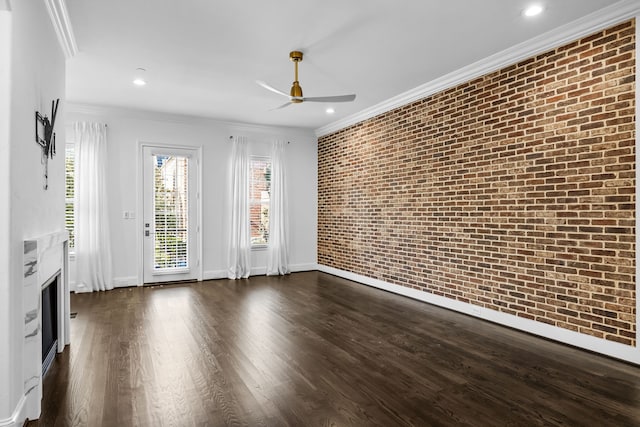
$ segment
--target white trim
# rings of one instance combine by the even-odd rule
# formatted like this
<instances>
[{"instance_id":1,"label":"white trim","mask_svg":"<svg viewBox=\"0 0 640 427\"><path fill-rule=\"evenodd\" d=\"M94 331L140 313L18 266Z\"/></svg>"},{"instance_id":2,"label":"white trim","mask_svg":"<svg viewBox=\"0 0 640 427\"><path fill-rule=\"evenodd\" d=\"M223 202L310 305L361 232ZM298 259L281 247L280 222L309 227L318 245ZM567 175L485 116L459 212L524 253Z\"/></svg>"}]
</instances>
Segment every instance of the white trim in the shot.
<instances>
[{"instance_id":1,"label":"white trim","mask_svg":"<svg viewBox=\"0 0 640 427\"><path fill-rule=\"evenodd\" d=\"M309 271L313 271L317 270L318 265L315 263L304 263L302 264L295 264L289 265L289 269L291 273L298 272ZM261 267L255 267L251 269L250 276L266 275L267 268L265 265Z\"/></svg>"},{"instance_id":2,"label":"white trim","mask_svg":"<svg viewBox=\"0 0 640 427\"><path fill-rule=\"evenodd\" d=\"M387 291L475 317L563 343L637 364L640 364L640 349L638 348L598 338L539 322L519 317L463 302L421 291L411 288L393 284L380 280L318 264L318 270L333 275Z\"/></svg>"},{"instance_id":3,"label":"white trim","mask_svg":"<svg viewBox=\"0 0 640 427\"><path fill-rule=\"evenodd\" d=\"M52 23L60 45L67 60L75 56L78 52L77 46L72 26L69 17L66 5L65 0L44 0Z\"/></svg>"},{"instance_id":4,"label":"white trim","mask_svg":"<svg viewBox=\"0 0 640 427\"><path fill-rule=\"evenodd\" d=\"M228 274L226 270L212 270L208 271L204 271L203 278L203 280L211 280L226 279Z\"/></svg>"},{"instance_id":5,"label":"white trim","mask_svg":"<svg viewBox=\"0 0 640 427\"><path fill-rule=\"evenodd\" d=\"M143 154L144 147L143 142L137 141L138 145L138 149L136 153L136 165L137 169L136 174L136 182L135 186L136 196L136 215L137 219L135 223L136 231L136 236L139 236L135 239L136 251L137 280L138 286L143 286L144 282L144 241L143 237L144 229L144 191L143 187L144 183L144 152Z\"/></svg>"},{"instance_id":6,"label":"white trim","mask_svg":"<svg viewBox=\"0 0 640 427\"><path fill-rule=\"evenodd\" d=\"M137 276L127 276L125 277L118 277L114 278L112 282L115 289L116 288L129 287L134 286L138 286L139 284Z\"/></svg>"},{"instance_id":7,"label":"white trim","mask_svg":"<svg viewBox=\"0 0 640 427\"><path fill-rule=\"evenodd\" d=\"M204 158L203 147L201 144L197 149L197 157L196 161L197 171L197 178L198 186L196 194L197 200L197 220L196 239L198 242L198 247L199 249L196 264L198 271L197 281L203 281L204 273L204 239L203 235L204 223L204 205L203 201L204 183L203 166Z\"/></svg>"},{"instance_id":8,"label":"white trim","mask_svg":"<svg viewBox=\"0 0 640 427\"><path fill-rule=\"evenodd\" d=\"M209 280L228 279L228 274L227 270L210 270L204 272L204 276L203 280ZM249 277L253 276L266 275L266 267L253 267L250 272Z\"/></svg>"},{"instance_id":9,"label":"white trim","mask_svg":"<svg viewBox=\"0 0 640 427\"><path fill-rule=\"evenodd\" d=\"M0 427L17 427L22 426L27 417L26 412L26 396L23 394L17 404L10 418L0 419Z\"/></svg>"},{"instance_id":10,"label":"white trim","mask_svg":"<svg viewBox=\"0 0 640 427\"><path fill-rule=\"evenodd\" d=\"M295 272L314 271L318 269L318 265L315 263L304 263L300 264L293 264L289 266L290 272L294 273ZM203 280L211 280L226 279L228 278L228 274L226 270L210 270L204 272L204 276ZM256 267L251 270L250 276L262 275L266 275L266 267Z\"/></svg>"},{"instance_id":11,"label":"white trim","mask_svg":"<svg viewBox=\"0 0 640 427\"><path fill-rule=\"evenodd\" d=\"M174 268L170 268L154 269L152 273L150 273L154 276L161 276L177 274L187 274L191 272L193 268L187 267L176 267Z\"/></svg>"},{"instance_id":12,"label":"white trim","mask_svg":"<svg viewBox=\"0 0 640 427\"><path fill-rule=\"evenodd\" d=\"M262 267L252 267L250 272L250 276L253 276L266 275L267 269L266 265Z\"/></svg>"},{"instance_id":13,"label":"white trim","mask_svg":"<svg viewBox=\"0 0 640 427\"><path fill-rule=\"evenodd\" d=\"M301 264L293 264L289 266L290 272L294 273L295 272L299 272L314 271L318 269L318 265L315 263L303 263Z\"/></svg>"},{"instance_id":14,"label":"white trim","mask_svg":"<svg viewBox=\"0 0 640 427\"><path fill-rule=\"evenodd\" d=\"M424 84L347 117L321 127L315 130L316 136L320 137L337 131L431 95L466 82L566 44L636 16L640 11L640 0L622 0L614 4L604 8L543 34L509 48Z\"/></svg>"}]
</instances>

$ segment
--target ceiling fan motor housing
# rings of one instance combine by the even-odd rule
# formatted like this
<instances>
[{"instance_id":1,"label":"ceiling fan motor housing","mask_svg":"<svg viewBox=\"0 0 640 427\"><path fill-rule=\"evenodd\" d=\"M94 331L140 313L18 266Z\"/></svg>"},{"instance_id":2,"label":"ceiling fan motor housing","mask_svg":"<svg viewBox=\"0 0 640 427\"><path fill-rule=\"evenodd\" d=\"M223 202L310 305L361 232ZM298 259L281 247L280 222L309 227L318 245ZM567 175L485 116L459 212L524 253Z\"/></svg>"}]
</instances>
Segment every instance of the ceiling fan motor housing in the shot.
<instances>
[{"instance_id":1,"label":"ceiling fan motor housing","mask_svg":"<svg viewBox=\"0 0 640 427\"><path fill-rule=\"evenodd\" d=\"M300 98L304 97L303 96L302 88L300 86L298 81L294 81L290 91L290 96L292 97L291 102L296 103L300 103L304 101Z\"/></svg>"}]
</instances>

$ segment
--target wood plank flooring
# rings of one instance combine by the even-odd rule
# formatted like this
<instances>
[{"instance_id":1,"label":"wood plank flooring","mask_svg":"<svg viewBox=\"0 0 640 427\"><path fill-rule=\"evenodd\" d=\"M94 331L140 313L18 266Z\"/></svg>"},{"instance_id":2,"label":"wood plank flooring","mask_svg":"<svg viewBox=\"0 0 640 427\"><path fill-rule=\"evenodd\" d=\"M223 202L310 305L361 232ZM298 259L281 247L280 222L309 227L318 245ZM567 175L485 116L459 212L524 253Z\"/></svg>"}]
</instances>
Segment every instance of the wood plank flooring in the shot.
<instances>
[{"instance_id":1,"label":"wood plank flooring","mask_svg":"<svg viewBox=\"0 0 640 427\"><path fill-rule=\"evenodd\" d=\"M45 379L42 417L27 426L410 426L570 426L640 426L640 368L515 331L318 272L306 272L283 277L253 277L248 280L220 280L189 284L124 289L72 296L72 310L79 313L71 322L72 344L55 361Z\"/></svg>"}]
</instances>

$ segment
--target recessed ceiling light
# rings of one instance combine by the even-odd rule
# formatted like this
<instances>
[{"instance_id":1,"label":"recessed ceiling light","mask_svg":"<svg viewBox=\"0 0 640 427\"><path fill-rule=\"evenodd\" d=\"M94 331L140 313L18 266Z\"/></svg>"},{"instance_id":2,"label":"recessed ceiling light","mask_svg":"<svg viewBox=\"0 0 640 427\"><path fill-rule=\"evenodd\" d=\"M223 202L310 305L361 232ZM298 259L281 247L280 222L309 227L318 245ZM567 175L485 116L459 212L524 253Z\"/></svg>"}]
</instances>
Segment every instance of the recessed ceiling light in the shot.
<instances>
[{"instance_id":1,"label":"recessed ceiling light","mask_svg":"<svg viewBox=\"0 0 640 427\"><path fill-rule=\"evenodd\" d=\"M331 114L335 113L335 112L334 108L328 107L330 108L328 108L325 110L327 114Z\"/></svg>"},{"instance_id":2,"label":"recessed ceiling light","mask_svg":"<svg viewBox=\"0 0 640 427\"><path fill-rule=\"evenodd\" d=\"M142 68L138 68L135 70L133 84L137 85L138 86L143 86L147 84L146 80L144 79L144 75L146 71L146 69Z\"/></svg>"},{"instance_id":3,"label":"recessed ceiling light","mask_svg":"<svg viewBox=\"0 0 640 427\"><path fill-rule=\"evenodd\" d=\"M543 11L543 7L539 4L535 4L528 7L524 10L523 14L528 17L532 17L538 15Z\"/></svg>"}]
</instances>

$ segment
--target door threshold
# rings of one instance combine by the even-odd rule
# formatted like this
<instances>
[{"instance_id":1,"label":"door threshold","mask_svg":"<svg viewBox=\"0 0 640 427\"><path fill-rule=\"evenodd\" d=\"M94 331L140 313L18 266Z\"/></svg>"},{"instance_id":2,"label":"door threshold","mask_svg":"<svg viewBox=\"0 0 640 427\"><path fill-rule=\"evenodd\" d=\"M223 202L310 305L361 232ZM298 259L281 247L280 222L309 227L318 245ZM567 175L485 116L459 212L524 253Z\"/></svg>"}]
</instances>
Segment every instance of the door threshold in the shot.
<instances>
[{"instance_id":1,"label":"door threshold","mask_svg":"<svg viewBox=\"0 0 640 427\"><path fill-rule=\"evenodd\" d=\"M186 280L166 281L144 283L143 286L146 287L159 287L175 285L182 285L186 284L197 283L198 281L194 279L190 279Z\"/></svg>"}]
</instances>

